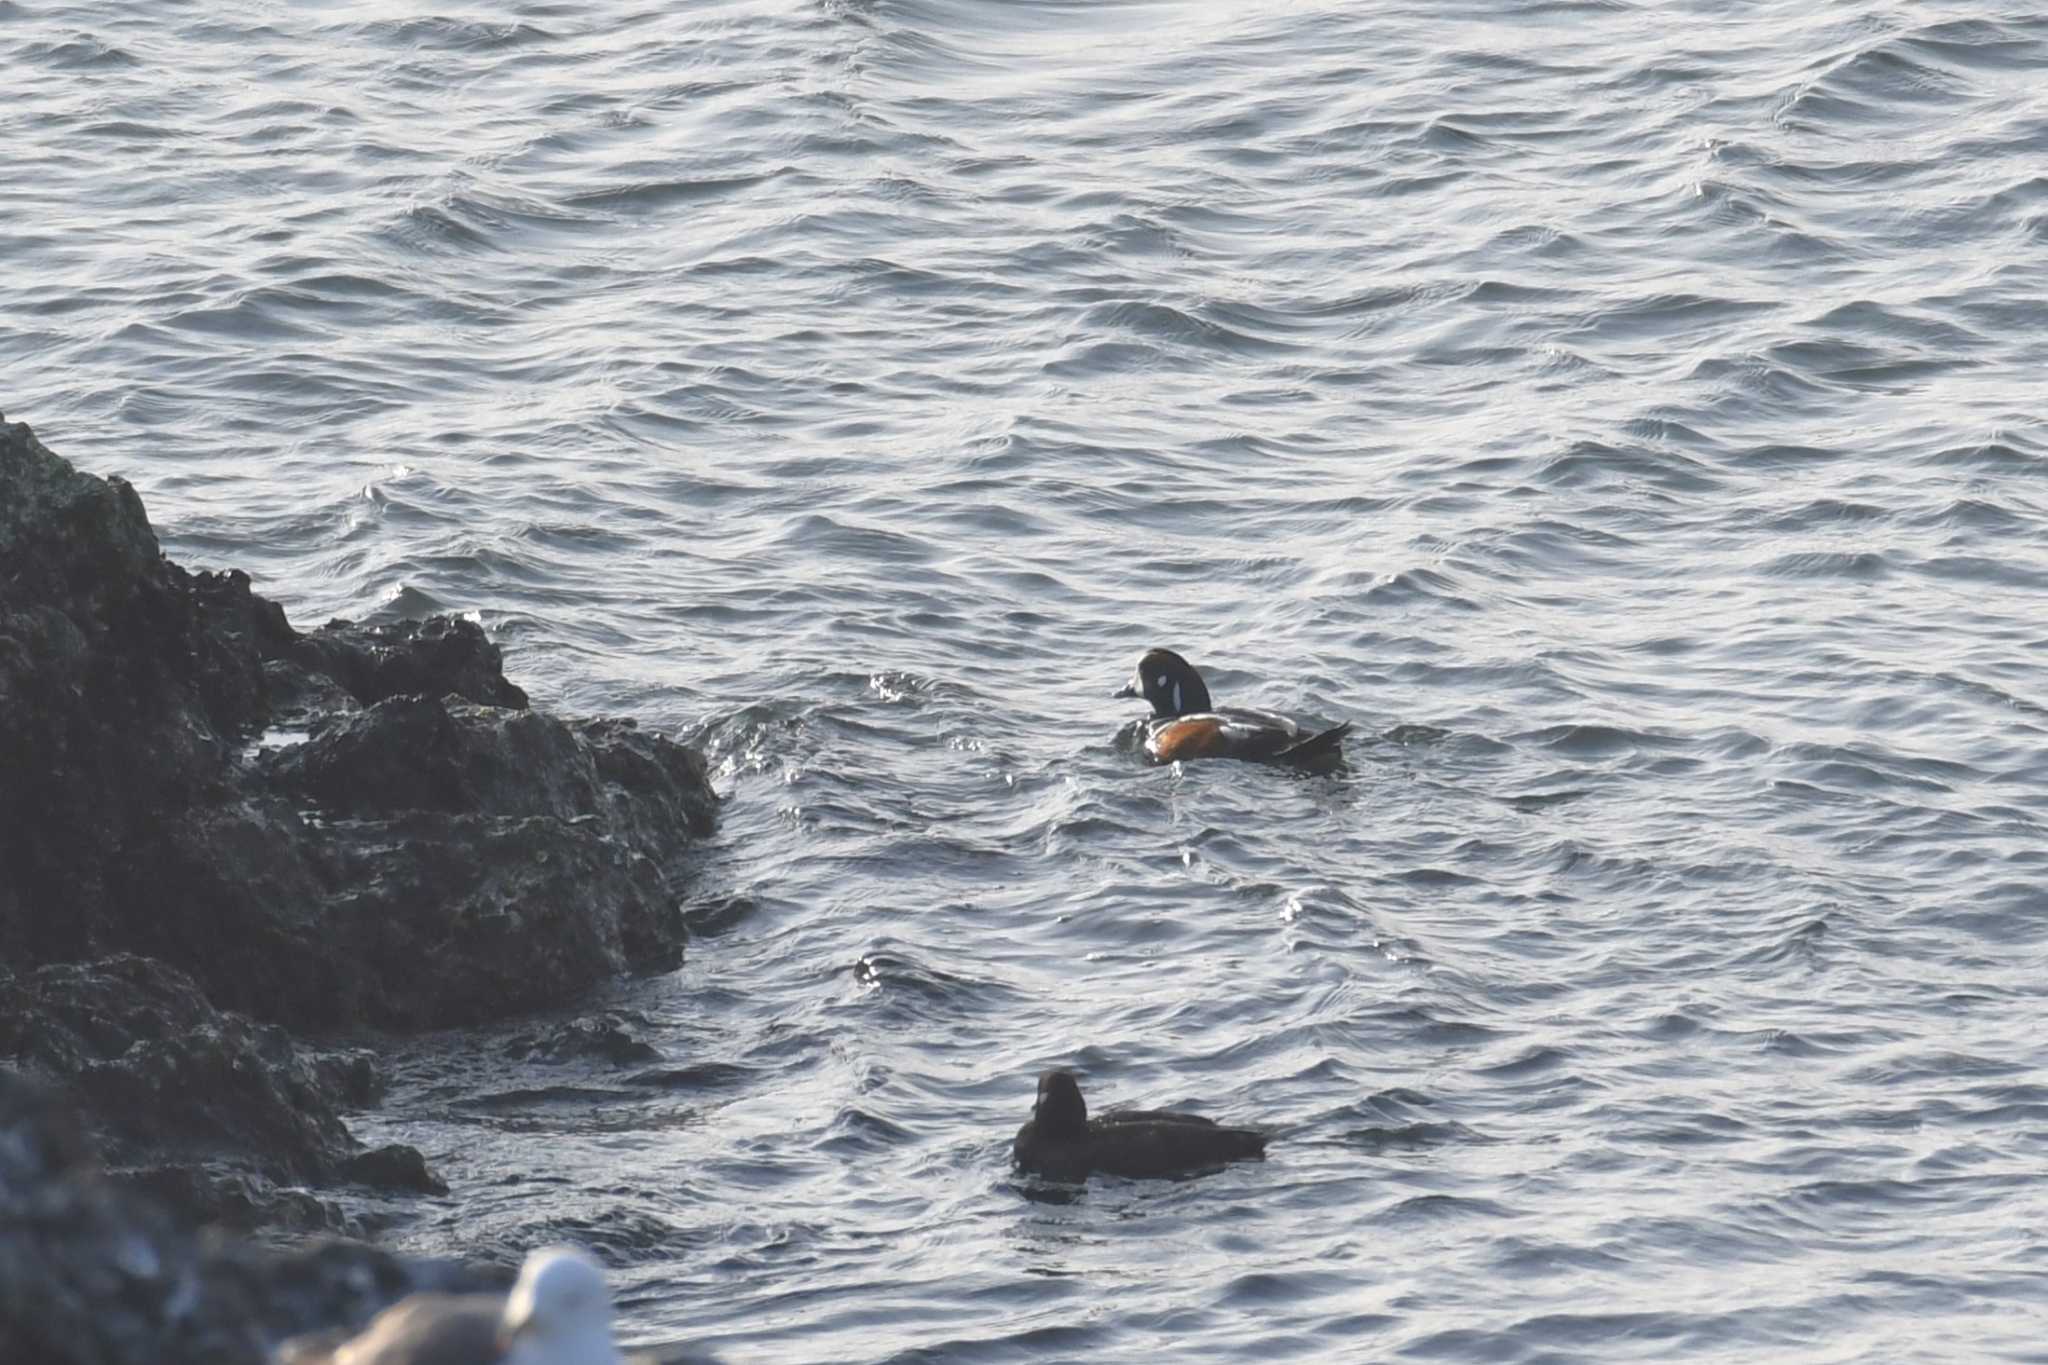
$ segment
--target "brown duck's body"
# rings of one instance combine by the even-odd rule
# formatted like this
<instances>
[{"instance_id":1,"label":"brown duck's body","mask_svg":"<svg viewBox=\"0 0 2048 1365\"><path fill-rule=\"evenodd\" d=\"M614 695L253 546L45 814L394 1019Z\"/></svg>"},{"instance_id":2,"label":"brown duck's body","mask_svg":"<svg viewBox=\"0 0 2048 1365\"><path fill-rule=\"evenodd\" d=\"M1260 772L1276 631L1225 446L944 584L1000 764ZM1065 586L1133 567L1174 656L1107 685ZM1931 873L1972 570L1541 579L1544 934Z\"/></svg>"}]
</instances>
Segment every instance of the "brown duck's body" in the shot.
<instances>
[{"instance_id":1,"label":"brown duck's body","mask_svg":"<svg viewBox=\"0 0 2048 1365\"><path fill-rule=\"evenodd\" d=\"M1078 1182L1097 1172L1133 1178L1175 1176L1217 1168L1231 1161L1264 1156L1267 1138L1256 1130L1227 1127L1200 1116L1162 1111L1126 1111L1089 1118L1075 1078L1069 1072L1051 1071L1040 1076L1033 1118L1020 1129L1013 1146L1014 1161L1021 1169L1058 1181Z\"/></svg>"}]
</instances>

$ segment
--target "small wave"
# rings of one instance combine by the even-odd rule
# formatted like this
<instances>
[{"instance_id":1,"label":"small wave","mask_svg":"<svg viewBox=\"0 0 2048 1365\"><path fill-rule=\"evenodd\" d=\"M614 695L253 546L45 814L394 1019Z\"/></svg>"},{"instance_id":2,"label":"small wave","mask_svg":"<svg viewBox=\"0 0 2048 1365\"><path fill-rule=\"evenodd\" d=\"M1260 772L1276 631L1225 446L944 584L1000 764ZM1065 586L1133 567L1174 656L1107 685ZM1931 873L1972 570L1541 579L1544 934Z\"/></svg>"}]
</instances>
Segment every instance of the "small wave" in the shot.
<instances>
[{"instance_id":1,"label":"small wave","mask_svg":"<svg viewBox=\"0 0 2048 1365\"><path fill-rule=\"evenodd\" d=\"M2048 70L2048 33L2044 33L2037 15L2007 19L1963 18L1938 21L1901 35L1897 42L1939 60L1987 70L2028 72Z\"/></svg>"},{"instance_id":2,"label":"small wave","mask_svg":"<svg viewBox=\"0 0 2048 1365\"><path fill-rule=\"evenodd\" d=\"M415 204L407 207L383 227L382 233L394 246L410 255L436 254L452 250L463 253L496 250L497 246L486 232L463 221L448 209L429 204Z\"/></svg>"},{"instance_id":3,"label":"small wave","mask_svg":"<svg viewBox=\"0 0 2048 1365\"><path fill-rule=\"evenodd\" d=\"M21 58L27 63L43 65L55 70L76 71L97 71L140 67L141 60L124 49L96 37L82 36L72 40L54 43L30 42L21 51Z\"/></svg>"},{"instance_id":4,"label":"small wave","mask_svg":"<svg viewBox=\"0 0 2048 1365\"><path fill-rule=\"evenodd\" d=\"M1854 582L1877 582L1894 571L1890 556L1882 552L1826 551L1806 551L1779 555L1760 566L1760 572L1773 577L1800 578L1836 578Z\"/></svg>"},{"instance_id":5,"label":"small wave","mask_svg":"<svg viewBox=\"0 0 2048 1365\"><path fill-rule=\"evenodd\" d=\"M1121 302L1093 307L1082 317L1082 330L1088 334L1124 333L1173 346L1215 350L1240 355L1292 349L1292 343L1256 336L1161 303Z\"/></svg>"},{"instance_id":6,"label":"small wave","mask_svg":"<svg viewBox=\"0 0 2048 1365\"><path fill-rule=\"evenodd\" d=\"M535 24L519 21L496 22L440 16L370 21L341 27L338 31L378 46L407 50L472 52L482 54L558 41L556 35Z\"/></svg>"},{"instance_id":7,"label":"small wave","mask_svg":"<svg viewBox=\"0 0 2048 1365\"><path fill-rule=\"evenodd\" d=\"M580 192L565 197L563 202L575 208L644 211L665 208L679 204L697 204L733 196L771 181L777 172L759 174L660 181L646 181Z\"/></svg>"}]
</instances>

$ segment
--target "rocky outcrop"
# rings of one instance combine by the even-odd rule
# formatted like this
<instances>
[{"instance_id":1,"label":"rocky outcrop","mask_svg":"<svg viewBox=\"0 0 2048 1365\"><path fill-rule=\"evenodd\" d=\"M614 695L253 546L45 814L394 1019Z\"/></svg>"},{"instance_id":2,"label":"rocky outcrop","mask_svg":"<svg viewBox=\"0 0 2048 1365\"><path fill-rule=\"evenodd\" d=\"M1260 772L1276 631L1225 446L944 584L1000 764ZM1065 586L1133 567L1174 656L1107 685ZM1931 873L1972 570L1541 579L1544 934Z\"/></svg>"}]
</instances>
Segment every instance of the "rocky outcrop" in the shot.
<instances>
[{"instance_id":1,"label":"rocky outcrop","mask_svg":"<svg viewBox=\"0 0 2048 1365\"><path fill-rule=\"evenodd\" d=\"M0 1361L12 1365L269 1365L282 1342L316 1335L329 1340L357 1333L382 1309L411 1293L502 1294L512 1283L513 1269L403 1257L356 1242L325 1240L283 1249L211 1230L196 1235L141 1190L105 1178L86 1130L58 1091L0 1068ZM638 1365L716 1365L714 1358L683 1346L628 1357Z\"/></svg>"},{"instance_id":2,"label":"rocky outcrop","mask_svg":"<svg viewBox=\"0 0 2048 1365\"><path fill-rule=\"evenodd\" d=\"M198 1238L143 1194L101 1176L88 1136L58 1092L0 1070L0 1361L66 1365L263 1365L274 1342L297 1333L360 1323L385 1304L419 1288L478 1291L502 1285L502 1274L437 1262L412 1261L358 1243L330 1242L284 1252L227 1237Z\"/></svg>"},{"instance_id":3,"label":"rocky outcrop","mask_svg":"<svg viewBox=\"0 0 2048 1365\"><path fill-rule=\"evenodd\" d=\"M525 693L503 677L500 653L473 623L445 616L422 621L410 620L367 626L340 620L294 641L289 653L302 678L329 679L358 704L371 705L397 696L455 694L489 706L524 709L529 702Z\"/></svg>"},{"instance_id":4,"label":"rocky outcrop","mask_svg":"<svg viewBox=\"0 0 2048 1365\"><path fill-rule=\"evenodd\" d=\"M442 1026L474 1022L548 1004L619 971L672 967L687 936L681 906L687 852L716 821L701 754L623 722L557 720L531 711L478 626L451 618L365 628L342 622L302 635L238 573L191 574L162 557L139 499L126 483L83 475L43 447L24 425L0 423L0 961L33 966L132 951L187 972L214 1005L305 1030Z\"/></svg>"},{"instance_id":5,"label":"rocky outcrop","mask_svg":"<svg viewBox=\"0 0 2048 1365\"><path fill-rule=\"evenodd\" d=\"M465 1022L556 1002L612 971L674 968L687 938L674 859L665 852L711 826L701 759L692 751L618 721L567 722L535 713L415 695L395 697L327 722L310 739L259 763L266 782L319 812L326 823L317 839L294 838L321 881L348 890L324 903L317 930L321 948L367 970L332 984L323 1009L388 1025L426 1026ZM306 1004L251 996L245 1006L269 1016ZM406 792L406 808L393 811L392 792Z\"/></svg>"},{"instance_id":6,"label":"rocky outcrop","mask_svg":"<svg viewBox=\"0 0 2048 1365\"><path fill-rule=\"evenodd\" d=\"M359 1231L337 1191L435 1192L439 1182L412 1148L361 1149L342 1121L346 1110L374 1103L379 1085L367 1053L312 1049L297 1038L475 1023L559 1003L620 972L674 967L686 941L684 894L692 846L714 828L717 807L700 753L620 721L565 720L537 713L503 673L500 652L475 623L448 617L366 626L339 621L303 634L239 572L191 573L165 558L132 487L78 472L21 426L0 420L0 1066L63 1087L108 1163L92 1188L143 1193L190 1224Z\"/></svg>"},{"instance_id":7,"label":"rocky outcrop","mask_svg":"<svg viewBox=\"0 0 2048 1365\"><path fill-rule=\"evenodd\" d=\"M342 1114L377 1099L378 1082L367 1055L359 1052L315 1053L301 1047L283 1030L215 1009L188 976L154 959L123 955L88 963L50 965L20 974L0 966L0 1062L64 1088L76 1104L114 1179L143 1188L187 1222L242 1227L348 1228L342 1210L304 1187L358 1184L382 1190L446 1193L415 1148L396 1146L367 1151L346 1130Z\"/></svg>"}]
</instances>

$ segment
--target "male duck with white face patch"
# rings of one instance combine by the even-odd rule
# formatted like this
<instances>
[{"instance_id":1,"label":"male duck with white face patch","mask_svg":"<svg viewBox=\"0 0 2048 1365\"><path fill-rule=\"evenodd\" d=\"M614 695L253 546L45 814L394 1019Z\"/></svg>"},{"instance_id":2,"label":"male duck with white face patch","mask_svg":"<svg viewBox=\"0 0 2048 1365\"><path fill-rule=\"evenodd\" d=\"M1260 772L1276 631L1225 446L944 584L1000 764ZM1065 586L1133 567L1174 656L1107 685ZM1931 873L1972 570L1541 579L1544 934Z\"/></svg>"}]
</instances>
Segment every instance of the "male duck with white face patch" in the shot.
<instances>
[{"instance_id":1,"label":"male duck with white face patch","mask_svg":"<svg viewBox=\"0 0 2048 1365\"><path fill-rule=\"evenodd\" d=\"M1143 653L1130 680L1114 697L1143 697L1154 711L1145 725L1144 748L1157 762L1178 762L1201 758L1224 757L1278 763L1313 769L1328 769L1341 763L1341 738L1352 728L1349 721L1311 735L1292 719L1272 713L1241 708L1215 708L1199 672L1178 653L1157 647Z\"/></svg>"}]
</instances>

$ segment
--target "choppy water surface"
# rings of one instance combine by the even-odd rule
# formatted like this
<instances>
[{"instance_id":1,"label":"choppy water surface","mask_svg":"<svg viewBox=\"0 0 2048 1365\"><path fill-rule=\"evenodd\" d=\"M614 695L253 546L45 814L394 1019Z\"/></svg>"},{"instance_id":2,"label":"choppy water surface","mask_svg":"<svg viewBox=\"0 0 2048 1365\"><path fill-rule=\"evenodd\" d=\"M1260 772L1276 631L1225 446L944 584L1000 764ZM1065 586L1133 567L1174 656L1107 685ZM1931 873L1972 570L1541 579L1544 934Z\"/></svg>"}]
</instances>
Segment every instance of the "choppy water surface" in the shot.
<instances>
[{"instance_id":1,"label":"choppy water surface","mask_svg":"<svg viewBox=\"0 0 2048 1365\"><path fill-rule=\"evenodd\" d=\"M393 1103L359 1130L425 1147L456 1193L390 1231L405 1246L491 1252L569 1234L618 1265L631 1338L702 1343L729 1359L2040 1359L2048 1310L2048 1074L2043 1074L2048 650L2048 19L1993 4L1130 4L1029 0L409 5L2 1L0 404L87 468L132 476L178 558L247 568L305 624L336 614L478 611L543 705L632 714L705 744L732 799L688 965L591 1000L659 1054L550 1062L541 1020L396 1048ZM1070 1203L1033 1201L1004 1165L1047 1064L1078 1065L1096 1103L1179 1104L1277 1130L1273 1159L1186 1184L1097 1183ZM1218 698L1359 723L1349 775L1315 780L1228 764L1148 770L1111 742L1130 705L1106 699L1147 643L1175 643L1207 666Z\"/></svg>"}]
</instances>

